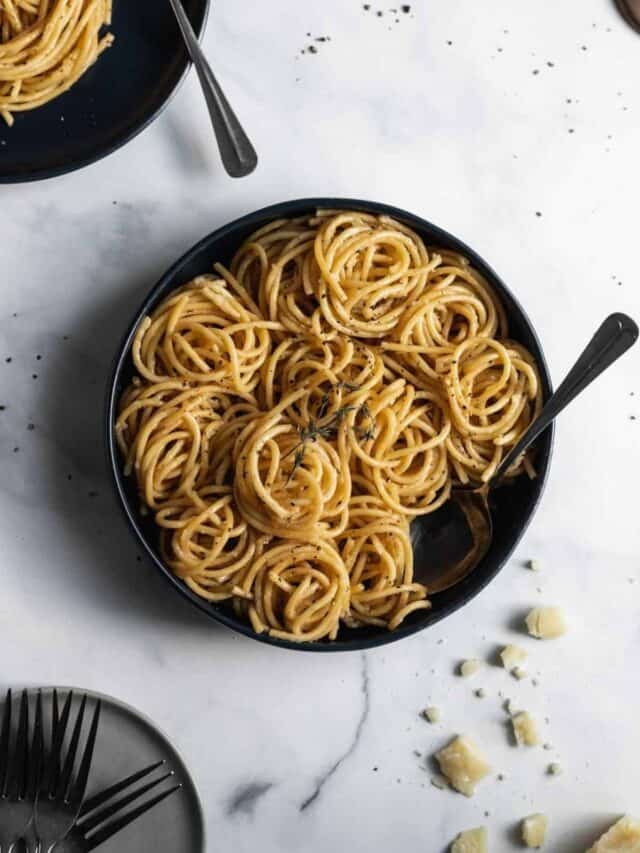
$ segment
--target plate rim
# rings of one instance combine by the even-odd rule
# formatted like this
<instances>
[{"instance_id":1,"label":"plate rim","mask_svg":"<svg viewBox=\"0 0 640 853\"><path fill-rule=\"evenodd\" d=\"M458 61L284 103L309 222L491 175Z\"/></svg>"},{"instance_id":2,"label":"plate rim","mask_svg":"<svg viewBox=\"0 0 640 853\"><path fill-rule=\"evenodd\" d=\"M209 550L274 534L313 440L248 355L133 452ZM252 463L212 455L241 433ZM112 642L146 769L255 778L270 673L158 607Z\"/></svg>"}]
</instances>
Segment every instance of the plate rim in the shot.
<instances>
[{"instance_id":1,"label":"plate rim","mask_svg":"<svg viewBox=\"0 0 640 853\"><path fill-rule=\"evenodd\" d=\"M51 179L75 172L95 164L108 157L126 145L150 127L170 104L184 83L192 68L193 64L187 53L186 63L175 84L155 110L154 110L126 134L106 147L87 157L52 168L34 169L18 174L8 175L0 171L0 185L11 185L37 182ZM204 5L202 21L200 27L196 29L196 36L200 42L206 31L211 5L211 0L200 0ZM29 112L37 113L37 109Z\"/></svg>"},{"instance_id":2,"label":"plate rim","mask_svg":"<svg viewBox=\"0 0 640 853\"><path fill-rule=\"evenodd\" d=\"M124 478L113 426L117 412L119 377L129 355L133 337L141 319L180 271L211 244L235 230L249 225L270 215L275 219L293 215L303 215L301 209L326 208L351 209L388 215L405 221L412 227L412 222L440 237L447 243L456 245L469 260L491 276L505 292L528 329L538 351L538 362L545 400L551 394L553 386L545 354L535 327L514 293L484 258L457 236L415 213L381 202L337 196L333 197L305 197L270 204L236 218L207 234L179 257L148 291L118 345L112 365L107 377L106 402L104 413L105 449L113 487L120 507L136 540L158 570L179 594L215 622L258 642L293 651L333 653L362 651L380 647L406 638L431 627L464 607L493 581L510 559L535 515L547 486L554 448L555 422L544 433L548 447L538 479L539 486L528 515L519 529L511 547L484 578L462 594L456 601L431 614L431 619L402 625L395 630L360 640L302 643L276 638L266 633L258 634L253 629L197 596L166 567L152 548L130 507L124 486Z\"/></svg>"}]
</instances>

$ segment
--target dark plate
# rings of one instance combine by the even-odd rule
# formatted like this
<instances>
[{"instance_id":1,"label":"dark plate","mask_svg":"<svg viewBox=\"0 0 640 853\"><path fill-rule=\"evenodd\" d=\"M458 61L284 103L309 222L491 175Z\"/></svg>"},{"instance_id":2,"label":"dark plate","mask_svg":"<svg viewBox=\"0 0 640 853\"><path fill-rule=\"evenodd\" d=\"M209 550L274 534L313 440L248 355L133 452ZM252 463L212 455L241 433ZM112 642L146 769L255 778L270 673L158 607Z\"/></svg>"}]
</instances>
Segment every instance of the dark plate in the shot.
<instances>
[{"instance_id":1,"label":"dark plate","mask_svg":"<svg viewBox=\"0 0 640 853\"><path fill-rule=\"evenodd\" d=\"M98 849L103 853L192 853L205 853L205 829L203 812L195 784L182 758L168 738L150 719L134 708L110 696L85 689L56 687L60 703L65 701L69 692L73 691L69 731L76 720L82 695L87 694L88 701L80 749L82 750L96 703L101 700L101 711L86 795L91 797L141 769L164 759L167 765L136 785L133 790L151 781L156 781L170 769L174 775L138 801L136 805L150 800L154 794L163 792L178 783L182 788L141 816ZM47 743L49 738L53 687L41 688L43 704L44 736ZM29 719L35 720L37 691L29 689ZM14 688L12 720L18 721L19 691ZM64 842L54 848L61 853L68 849ZM0 719L4 709L4 702L0 699ZM15 850L26 849L18 845Z\"/></svg>"},{"instance_id":2,"label":"dark plate","mask_svg":"<svg viewBox=\"0 0 640 853\"><path fill-rule=\"evenodd\" d=\"M114 0L111 31L115 36L115 42L68 92L40 108L15 115L14 127L8 128L2 120L0 127L0 182L10 183L48 178L77 169L94 162L116 150L142 131L159 113L169 100L186 71L188 58L169 0ZM200 34L206 20L209 0L182 0L196 31Z\"/></svg>"},{"instance_id":3,"label":"dark plate","mask_svg":"<svg viewBox=\"0 0 640 853\"><path fill-rule=\"evenodd\" d=\"M340 651L370 648L399 640L441 620L461 607L481 591L504 565L529 524L545 486L551 456L553 429L548 429L536 443L538 477L534 481L521 476L511 486L496 490L493 508L494 538L489 552L471 575L457 586L434 597L432 610L413 612L395 632L372 627L353 629L341 628L337 641L300 644L255 634L250 626L239 620L224 606L210 604L194 594L164 566L158 552L156 531L151 519L140 514L135 479L124 477L114 432L119 397L134 373L130 352L132 340L139 321L173 290L199 274L210 271L214 262L228 263L236 250L249 234L274 219L304 215L318 208L353 209L390 215L406 223L429 244L444 247L463 253L492 285L504 304L509 318L511 336L528 348L537 361L546 400L551 390L549 373L539 341L522 307L493 270L469 247L445 231L406 211L383 204L352 199L312 198L276 204L236 220L207 236L182 257L158 282L136 314L120 347L109 386L106 417L106 437L108 453L118 495L131 526L146 551L172 586L213 619L259 641L291 649L318 651Z\"/></svg>"}]
</instances>

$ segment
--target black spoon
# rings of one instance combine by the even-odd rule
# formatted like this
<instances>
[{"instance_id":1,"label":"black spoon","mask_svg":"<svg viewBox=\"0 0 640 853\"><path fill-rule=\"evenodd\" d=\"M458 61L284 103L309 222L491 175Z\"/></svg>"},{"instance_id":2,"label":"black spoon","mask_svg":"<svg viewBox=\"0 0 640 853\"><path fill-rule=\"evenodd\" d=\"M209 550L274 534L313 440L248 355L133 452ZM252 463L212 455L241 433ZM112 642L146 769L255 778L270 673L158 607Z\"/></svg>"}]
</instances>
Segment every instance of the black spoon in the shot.
<instances>
[{"instance_id":1,"label":"black spoon","mask_svg":"<svg viewBox=\"0 0 640 853\"><path fill-rule=\"evenodd\" d=\"M169 0L175 14L190 57L195 67L207 105L223 164L228 174L235 178L247 176L253 172L257 166L258 158L253 146L226 98L203 52L182 4L182 0Z\"/></svg>"},{"instance_id":2,"label":"black spoon","mask_svg":"<svg viewBox=\"0 0 640 853\"><path fill-rule=\"evenodd\" d=\"M437 594L461 582L478 565L489 549L494 534L489 500L490 490L500 485L509 469L566 406L606 369L634 344L638 337L638 327L632 319L620 312L609 316L598 329L563 382L547 402L538 417L499 465L491 479L482 485L455 486L449 500L434 513L418 518L412 525L411 531L415 557L415 579L427 586L430 594Z\"/></svg>"}]
</instances>

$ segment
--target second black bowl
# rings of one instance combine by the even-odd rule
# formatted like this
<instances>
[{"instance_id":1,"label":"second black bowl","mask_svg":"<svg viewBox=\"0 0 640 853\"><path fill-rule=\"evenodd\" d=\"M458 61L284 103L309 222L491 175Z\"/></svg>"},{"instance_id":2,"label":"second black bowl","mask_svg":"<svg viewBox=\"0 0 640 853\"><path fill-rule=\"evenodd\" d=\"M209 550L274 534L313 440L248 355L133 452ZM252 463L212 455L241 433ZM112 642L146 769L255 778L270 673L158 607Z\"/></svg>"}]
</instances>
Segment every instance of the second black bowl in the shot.
<instances>
[{"instance_id":1,"label":"second black bowl","mask_svg":"<svg viewBox=\"0 0 640 853\"><path fill-rule=\"evenodd\" d=\"M286 648L311 651L338 651L366 649L399 640L441 620L467 603L488 584L505 564L530 522L545 486L550 462L553 439L552 426L538 439L536 461L538 476L533 481L521 476L508 488L495 490L493 497L494 538L490 549L476 569L460 584L434 597L432 610L413 612L395 632L370 626L356 629L341 628L337 641L299 644L255 633L250 625L238 619L229 607L210 603L198 597L165 566L158 550L157 531L151 516L142 516L135 480L124 476L122 462L115 438L114 428L120 395L134 375L131 346L138 324L171 292L196 276L210 271L215 262L228 264L235 252L250 234L275 219L310 214L318 208L359 210L392 216L408 225L429 245L443 247L463 254L489 282L503 303L508 317L511 337L525 346L537 361L545 400L551 390L549 373L540 343L525 312L506 285L475 251L444 230L406 211L380 203L353 199L329 198L310 198L276 204L245 216L217 230L203 239L174 264L153 288L133 318L119 349L109 387L106 416L107 450L118 496L133 531L145 550L173 588L216 621L259 641Z\"/></svg>"}]
</instances>

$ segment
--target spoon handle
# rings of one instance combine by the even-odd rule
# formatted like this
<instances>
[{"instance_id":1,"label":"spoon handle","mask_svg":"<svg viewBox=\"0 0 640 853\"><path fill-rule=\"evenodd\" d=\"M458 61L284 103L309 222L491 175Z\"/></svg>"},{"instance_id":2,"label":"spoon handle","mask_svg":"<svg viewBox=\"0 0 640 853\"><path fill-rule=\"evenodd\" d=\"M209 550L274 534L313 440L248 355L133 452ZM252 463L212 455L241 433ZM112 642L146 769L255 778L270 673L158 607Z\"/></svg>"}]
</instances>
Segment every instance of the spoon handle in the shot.
<instances>
[{"instance_id":1,"label":"spoon handle","mask_svg":"<svg viewBox=\"0 0 640 853\"><path fill-rule=\"evenodd\" d=\"M256 152L227 100L204 55L182 4L181 0L169 0L175 14L190 57L196 69L205 98L224 167L231 177L245 177L255 170L258 160Z\"/></svg>"},{"instance_id":2,"label":"spoon handle","mask_svg":"<svg viewBox=\"0 0 640 853\"><path fill-rule=\"evenodd\" d=\"M634 344L639 334L638 326L630 317L621 313L614 313L604 320L564 380L550 398L537 418L501 463L492 479L492 485L496 484L515 461L549 425L565 407L606 369Z\"/></svg>"}]
</instances>

